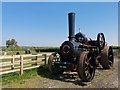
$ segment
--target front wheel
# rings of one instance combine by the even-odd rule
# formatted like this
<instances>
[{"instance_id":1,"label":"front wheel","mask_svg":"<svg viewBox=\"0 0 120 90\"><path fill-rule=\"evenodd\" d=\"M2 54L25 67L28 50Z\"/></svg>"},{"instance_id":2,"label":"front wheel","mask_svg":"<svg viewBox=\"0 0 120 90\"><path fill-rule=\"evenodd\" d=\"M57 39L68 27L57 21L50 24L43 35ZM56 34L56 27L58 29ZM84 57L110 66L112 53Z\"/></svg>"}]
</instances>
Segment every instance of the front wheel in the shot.
<instances>
[{"instance_id":1,"label":"front wheel","mask_svg":"<svg viewBox=\"0 0 120 90\"><path fill-rule=\"evenodd\" d=\"M65 71L59 69L59 68L54 65L54 62L59 61L60 61L60 54L56 52L55 52L51 54L48 59L48 66L49 70L51 73L52 74L61 74Z\"/></svg>"},{"instance_id":2,"label":"front wheel","mask_svg":"<svg viewBox=\"0 0 120 90\"><path fill-rule=\"evenodd\" d=\"M95 73L95 60L92 54L92 53L87 52L82 52L80 55L79 59L78 57L78 74L79 76L82 81L87 82L91 81L94 77Z\"/></svg>"}]
</instances>

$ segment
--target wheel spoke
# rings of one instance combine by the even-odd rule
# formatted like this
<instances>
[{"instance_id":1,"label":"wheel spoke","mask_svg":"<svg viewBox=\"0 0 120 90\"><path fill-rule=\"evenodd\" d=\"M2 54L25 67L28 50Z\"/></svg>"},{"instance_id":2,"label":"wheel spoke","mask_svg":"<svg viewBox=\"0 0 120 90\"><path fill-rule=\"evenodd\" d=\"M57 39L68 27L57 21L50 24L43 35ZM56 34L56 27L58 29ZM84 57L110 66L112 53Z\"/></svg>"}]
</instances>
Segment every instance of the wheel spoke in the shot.
<instances>
[{"instance_id":1,"label":"wheel spoke","mask_svg":"<svg viewBox=\"0 0 120 90\"><path fill-rule=\"evenodd\" d=\"M90 64L86 62L84 63L88 66Z\"/></svg>"},{"instance_id":2,"label":"wheel spoke","mask_svg":"<svg viewBox=\"0 0 120 90\"><path fill-rule=\"evenodd\" d=\"M90 75L89 70L87 70L86 72L85 70L85 74L88 78L89 73Z\"/></svg>"},{"instance_id":3,"label":"wheel spoke","mask_svg":"<svg viewBox=\"0 0 120 90\"><path fill-rule=\"evenodd\" d=\"M90 57L87 61L88 64L89 62L90 61L92 57Z\"/></svg>"},{"instance_id":4,"label":"wheel spoke","mask_svg":"<svg viewBox=\"0 0 120 90\"><path fill-rule=\"evenodd\" d=\"M108 60L111 65L113 62L109 60Z\"/></svg>"},{"instance_id":5,"label":"wheel spoke","mask_svg":"<svg viewBox=\"0 0 120 90\"><path fill-rule=\"evenodd\" d=\"M91 61L92 57L87 57L85 61L85 66L86 64L85 68L85 72L86 78L88 78L92 77L91 74L91 69L95 68L90 64L90 59Z\"/></svg>"},{"instance_id":6,"label":"wheel spoke","mask_svg":"<svg viewBox=\"0 0 120 90\"><path fill-rule=\"evenodd\" d=\"M109 58L113 57L113 55L109 55Z\"/></svg>"},{"instance_id":7,"label":"wheel spoke","mask_svg":"<svg viewBox=\"0 0 120 90\"><path fill-rule=\"evenodd\" d=\"M89 78L91 77L90 70L90 68L88 68L85 72L86 77Z\"/></svg>"},{"instance_id":8,"label":"wheel spoke","mask_svg":"<svg viewBox=\"0 0 120 90\"><path fill-rule=\"evenodd\" d=\"M88 70L88 65L86 68L85 66L85 71Z\"/></svg>"}]
</instances>

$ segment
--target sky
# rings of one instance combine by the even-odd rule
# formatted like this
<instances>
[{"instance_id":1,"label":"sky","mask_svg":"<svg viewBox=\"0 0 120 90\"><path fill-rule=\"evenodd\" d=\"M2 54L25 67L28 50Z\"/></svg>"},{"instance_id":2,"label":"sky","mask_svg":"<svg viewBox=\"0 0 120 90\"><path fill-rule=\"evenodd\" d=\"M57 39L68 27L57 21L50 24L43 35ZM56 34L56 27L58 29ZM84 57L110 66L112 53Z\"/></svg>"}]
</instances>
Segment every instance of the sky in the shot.
<instances>
[{"instance_id":1,"label":"sky","mask_svg":"<svg viewBox=\"0 0 120 90\"><path fill-rule=\"evenodd\" d=\"M2 2L119 2L119 0L2 0Z\"/></svg>"},{"instance_id":2,"label":"sky","mask_svg":"<svg viewBox=\"0 0 120 90\"><path fill-rule=\"evenodd\" d=\"M47 46L58 47L66 40L68 40L68 13L70 12L74 12L76 13L75 18L75 33L79 32L79 28L81 28L82 33L83 33L88 37L92 38L94 40L98 39L97 38L97 34L101 32L105 33L106 42L108 42L108 45L118 45L118 3L116 2L3 2L2 5L2 45L4 46L6 41L13 38L17 41L19 46Z\"/></svg>"}]
</instances>

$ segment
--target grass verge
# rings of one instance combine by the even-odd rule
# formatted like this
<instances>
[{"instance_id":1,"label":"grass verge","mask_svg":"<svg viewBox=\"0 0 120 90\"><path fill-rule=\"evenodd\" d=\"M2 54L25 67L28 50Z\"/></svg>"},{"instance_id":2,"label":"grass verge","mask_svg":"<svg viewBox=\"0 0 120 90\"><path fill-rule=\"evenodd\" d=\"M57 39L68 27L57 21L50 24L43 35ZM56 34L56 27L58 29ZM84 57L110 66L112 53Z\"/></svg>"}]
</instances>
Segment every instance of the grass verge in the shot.
<instances>
[{"instance_id":1,"label":"grass verge","mask_svg":"<svg viewBox=\"0 0 120 90\"><path fill-rule=\"evenodd\" d=\"M36 69L26 70L24 71L23 75L20 75L19 72L9 73L11 74L0 75L0 78L2 78L0 81L1 84L2 82L2 85L6 85L6 84L19 82L20 83L24 83L24 80L27 79L31 78L31 77L39 75L38 74L38 68L34 68Z\"/></svg>"},{"instance_id":2,"label":"grass verge","mask_svg":"<svg viewBox=\"0 0 120 90\"><path fill-rule=\"evenodd\" d=\"M23 75L20 75L19 72L9 73L11 74L0 75L0 76L2 79L0 81L1 84L4 85L12 84L17 83L24 84L26 81L26 79L29 79L35 76L36 77L37 77L42 80L42 78L56 79L54 80L59 79L59 75L54 75L49 72L48 67L48 66L43 67L45 66L41 66L38 68L27 70L24 71Z\"/></svg>"}]
</instances>

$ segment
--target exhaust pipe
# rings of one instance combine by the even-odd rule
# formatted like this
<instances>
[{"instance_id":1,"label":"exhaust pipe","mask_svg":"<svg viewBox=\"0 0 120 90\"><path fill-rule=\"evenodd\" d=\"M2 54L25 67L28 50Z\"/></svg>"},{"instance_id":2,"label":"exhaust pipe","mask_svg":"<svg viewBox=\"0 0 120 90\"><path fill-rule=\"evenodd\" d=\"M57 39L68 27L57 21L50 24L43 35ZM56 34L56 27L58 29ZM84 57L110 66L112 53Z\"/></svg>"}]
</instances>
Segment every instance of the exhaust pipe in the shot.
<instances>
[{"instance_id":1,"label":"exhaust pipe","mask_svg":"<svg viewBox=\"0 0 120 90\"><path fill-rule=\"evenodd\" d=\"M74 41L75 33L74 35L75 31L75 13L69 13L68 16L69 29L69 38L68 36L69 40L70 41Z\"/></svg>"}]
</instances>

